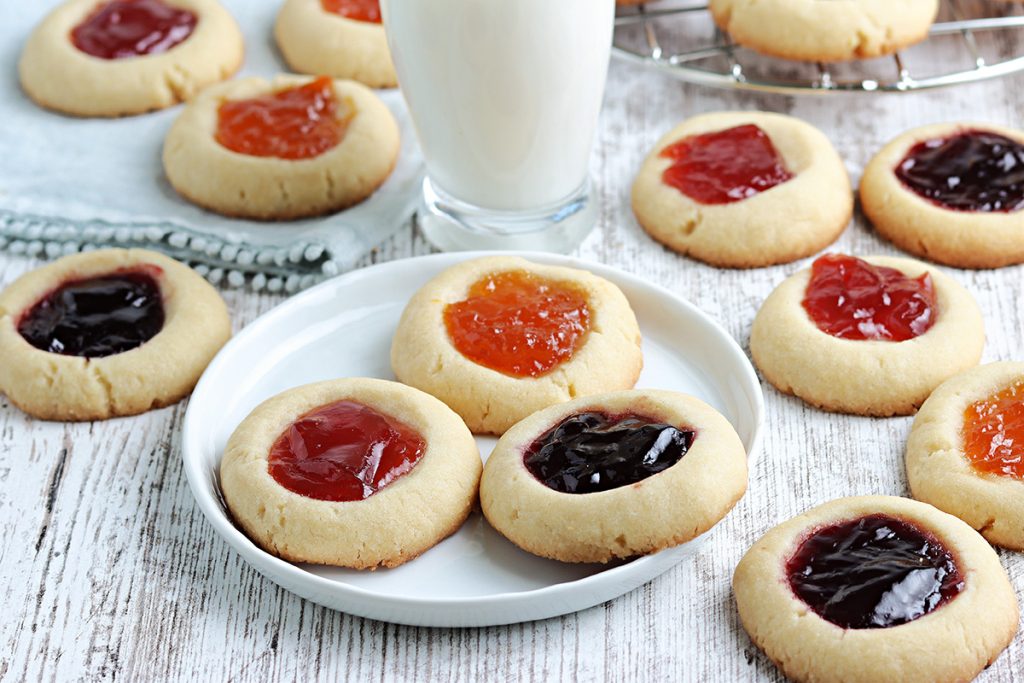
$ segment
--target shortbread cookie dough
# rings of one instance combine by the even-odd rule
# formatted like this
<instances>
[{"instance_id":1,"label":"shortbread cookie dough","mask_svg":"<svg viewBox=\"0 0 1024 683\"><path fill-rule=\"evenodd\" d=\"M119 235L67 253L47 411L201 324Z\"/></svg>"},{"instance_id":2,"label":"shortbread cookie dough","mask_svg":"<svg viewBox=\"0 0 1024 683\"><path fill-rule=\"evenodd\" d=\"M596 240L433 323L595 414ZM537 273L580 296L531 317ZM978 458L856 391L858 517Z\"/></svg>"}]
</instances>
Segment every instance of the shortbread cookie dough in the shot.
<instances>
[{"instance_id":1,"label":"shortbread cookie dough","mask_svg":"<svg viewBox=\"0 0 1024 683\"><path fill-rule=\"evenodd\" d=\"M70 255L21 276L0 294L0 389L13 404L35 417L54 420L90 420L137 414L174 403L189 394L210 361L230 336L231 328L226 306L215 289L191 269L159 253L143 250L109 249Z\"/></svg>"},{"instance_id":2,"label":"shortbread cookie dough","mask_svg":"<svg viewBox=\"0 0 1024 683\"><path fill-rule=\"evenodd\" d=\"M390 55L377 3L363 0L285 0L277 17L274 32L278 46L291 69L303 73L329 75L336 78L356 80L372 88L388 88L397 86L397 79Z\"/></svg>"},{"instance_id":3,"label":"shortbread cookie dough","mask_svg":"<svg viewBox=\"0 0 1024 683\"><path fill-rule=\"evenodd\" d=\"M993 543L1024 551L1024 362L1002 362L977 367L950 378L935 390L917 414L907 443L906 460L908 480L914 496L964 520Z\"/></svg>"},{"instance_id":4,"label":"shortbread cookie dough","mask_svg":"<svg viewBox=\"0 0 1024 683\"><path fill-rule=\"evenodd\" d=\"M743 494L748 481L745 448L730 423L715 410L695 397L668 391L636 390L590 396L547 408L527 417L505 433L488 459L481 482L481 508L492 526L514 543L532 554L567 562L601 562L647 554L691 540L711 528L727 514Z\"/></svg>"},{"instance_id":5,"label":"shortbread cookie dough","mask_svg":"<svg viewBox=\"0 0 1024 683\"><path fill-rule=\"evenodd\" d=\"M867 166L860 185L861 202L865 213L880 234L904 250L933 261L963 268L993 268L1024 262L1024 132L988 124L957 123L924 126L903 134L884 147Z\"/></svg>"},{"instance_id":6,"label":"shortbread cookie dough","mask_svg":"<svg viewBox=\"0 0 1024 683\"><path fill-rule=\"evenodd\" d=\"M235 430L226 446L220 468L221 486L229 511L250 539L264 550L286 560L367 569L396 566L413 559L456 531L467 517L475 501L482 466L475 440L457 415L436 399L411 387L378 379L348 378L309 384L280 393L259 405Z\"/></svg>"},{"instance_id":7,"label":"shortbread cookie dough","mask_svg":"<svg viewBox=\"0 0 1024 683\"><path fill-rule=\"evenodd\" d=\"M642 368L639 327L626 298L615 285L584 270L534 263L518 257L497 256L469 260L444 270L416 293L403 312L391 349L391 365L399 380L433 394L459 413L473 432L500 434L527 415L554 404L597 393L632 388Z\"/></svg>"},{"instance_id":8,"label":"shortbread cookie dough","mask_svg":"<svg viewBox=\"0 0 1024 683\"><path fill-rule=\"evenodd\" d=\"M267 220L282 220L318 215L342 209L364 200L386 180L395 165L399 148L399 130L390 109L371 91L359 83L310 77L282 75L269 82L260 78L240 79L209 88L185 108L168 133L163 150L164 169L172 186L185 198L205 208L225 215Z\"/></svg>"},{"instance_id":9,"label":"shortbread cookie dough","mask_svg":"<svg viewBox=\"0 0 1024 683\"><path fill-rule=\"evenodd\" d=\"M947 683L971 680L1007 647L1017 629L1019 611L1016 595L993 549L971 528L959 520L928 505L908 499L885 496L862 496L829 501L773 528L750 548L734 571L733 586L741 621L751 639L793 681L842 681L850 683L928 682Z\"/></svg>"},{"instance_id":10,"label":"shortbread cookie dough","mask_svg":"<svg viewBox=\"0 0 1024 683\"><path fill-rule=\"evenodd\" d=\"M811 404L829 411L878 416L913 414L935 387L951 376L978 363L984 342L982 314L972 296L957 282L932 266L910 259L878 256L861 259L832 254L817 258L811 270L800 271L780 284L768 297L754 319L749 347L754 361L765 378L783 393L793 394ZM819 311L819 323L812 319L808 306Z\"/></svg>"},{"instance_id":11,"label":"shortbread cookie dough","mask_svg":"<svg viewBox=\"0 0 1024 683\"><path fill-rule=\"evenodd\" d=\"M658 141L640 170L632 189L632 206L639 223L655 239L678 252L720 267L755 267L788 262L816 253L835 240L847 225L853 210L853 193L843 163L827 138L813 126L791 116L760 112L716 112L692 117L675 128Z\"/></svg>"},{"instance_id":12,"label":"shortbread cookie dough","mask_svg":"<svg viewBox=\"0 0 1024 683\"><path fill-rule=\"evenodd\" d=\"M239 28L229 13L215 0L117 0L102 2L95 0L68 0L50 13L31 33L18 63L22 88L38 105L71 115L103 117L129 115L164 108L192 98L201 88L229 77L239 68L243 57L243 41Z\"/></svg>"},{"instance_id":13,"label":"shortbread cookie dough","mask_svg":"<svg viewBox=\"0 0 1024 683\"><path fill-rule=\"evenodd\" d=\"M824 62L836 62L877 57L890 54L925 39L938 11L939 0L710 0L709 7L716 24L739 44L764 54L791 59Z\"/></svg>"}]
</instances>

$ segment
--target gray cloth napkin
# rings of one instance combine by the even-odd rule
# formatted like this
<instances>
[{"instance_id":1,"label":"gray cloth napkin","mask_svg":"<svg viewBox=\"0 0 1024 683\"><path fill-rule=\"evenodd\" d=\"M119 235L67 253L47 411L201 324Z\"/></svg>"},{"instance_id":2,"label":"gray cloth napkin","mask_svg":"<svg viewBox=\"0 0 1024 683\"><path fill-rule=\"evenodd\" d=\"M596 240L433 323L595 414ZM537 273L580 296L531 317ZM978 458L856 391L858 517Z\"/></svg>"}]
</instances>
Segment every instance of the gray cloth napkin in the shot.
<instances>
[{"instance_id":1,"label":"gray cloth napkin","mask_svg":"<svg viewBox=\"0 0 1024 683\"><path fill-rule=\"evenodd\" d=\"M370 199L346 211L315 219L270 223L227 218L203 210L181 199L167 183L160 160L163 138L181 108L117 119L78 119L45 111L31 102L19 88L16 64L29 31L57 4L55 0L28 3L14 2L0 4L0 58L5 66L0 103L0 250L51 257L102 246L133 246L157 249L189 263L217 285L240 286L248 281L253 288L293 292L353 266L356 261L402 226L413 212L423 174L423 162L399 91L378 91L398 119L402 137L401 155L392 176ZM287 69L274 44L271 28L281 0L221 0L239 22L246 42L245 62L240 74L270 77Z\"/></svg>"}]
</instances>

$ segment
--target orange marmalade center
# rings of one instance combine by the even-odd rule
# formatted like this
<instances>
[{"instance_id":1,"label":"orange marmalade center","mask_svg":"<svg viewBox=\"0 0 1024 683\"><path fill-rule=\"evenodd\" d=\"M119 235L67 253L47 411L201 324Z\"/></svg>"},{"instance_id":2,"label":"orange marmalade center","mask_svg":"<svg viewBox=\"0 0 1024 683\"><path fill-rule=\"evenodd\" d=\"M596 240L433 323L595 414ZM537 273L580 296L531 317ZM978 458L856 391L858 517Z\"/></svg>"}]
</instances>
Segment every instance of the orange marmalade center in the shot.
<instances>
[{"instance_id":1,"label":"orange marmalade center","mask_svg":"<svg viewBox=\"0 0 1024 683\"><path fill-rule=\"evenodd\" d=\"M965 409L963 431L963 450L974 469L980 472L1024 479L1024 379L982 400L972 403Z\"/></svg>"},{"instance_id":2,"label":"orange marmalade center","mask_svg":"<svg viewBox=\"0 0 1024 683\"><path fill-rule=\"evenodd\" d=\"M585 291L570 283L549 280L521 270L486 275L470 287L466 299L446 306L444 312L445 326L451 342L460 353L475 363L513 377L539 377L572 357L583 344L591 323L591 314Z\"/></svg>"}]
</instances>

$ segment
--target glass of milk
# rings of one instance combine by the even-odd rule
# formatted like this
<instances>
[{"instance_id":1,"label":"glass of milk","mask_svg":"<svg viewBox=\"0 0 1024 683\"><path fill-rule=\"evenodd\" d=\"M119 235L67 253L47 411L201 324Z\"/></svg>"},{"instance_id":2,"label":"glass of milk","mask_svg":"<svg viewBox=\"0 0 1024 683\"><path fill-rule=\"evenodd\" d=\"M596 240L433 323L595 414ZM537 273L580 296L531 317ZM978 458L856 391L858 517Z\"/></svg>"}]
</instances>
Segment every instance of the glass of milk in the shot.
<instances>
[{"instance_id":1,"label":"glass of milk","mask_svg":"<svg viewBox=\"0 0 1024 683\"><path fill-rule=\"evenodd\" d=\"M591 146L603 95L614 22L614 0L381 0L382 13L395 68L426 161L427 173L417 220L425 236L440 249L531 249L566 252L574 248L596 223L597 206L591 194L588 170Z\"/></svg>"}]
</instances>

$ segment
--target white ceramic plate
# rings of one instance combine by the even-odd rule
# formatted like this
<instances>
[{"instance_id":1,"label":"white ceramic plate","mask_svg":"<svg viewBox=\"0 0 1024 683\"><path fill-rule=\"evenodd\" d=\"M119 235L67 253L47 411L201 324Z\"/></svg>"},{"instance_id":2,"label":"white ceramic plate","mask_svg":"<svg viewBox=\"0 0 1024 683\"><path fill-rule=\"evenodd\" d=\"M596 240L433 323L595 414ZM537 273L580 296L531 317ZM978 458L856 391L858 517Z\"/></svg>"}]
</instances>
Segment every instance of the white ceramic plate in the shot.
<instances>
[{"instance_id":1,"label":"white ceramic plate","mask_svg":"<svg viewBox=\"0 0 1024 683\"><path fill-rule=\"evenodd\" d=\"M394 378L389 365L390 341L404 306L415 291L444 268L481 253L435 255L386 263L337 277L292 298L249 325L230 342L212 362L193 393L184 422L183 451L185 473L199 506L216 529L255 569L287 589L320 604L353 614L397 623L431 626L483 626L546 618L579 610L609 600L649 581L696 551L701 539L619 565L571 565L535 557L507 542L475 512L458 532L418 558L398 568L371 572L289 563L258 549L230 520L220 495L217 471L222 451L232 431L259 402L290 387L324 379L351 376ZM601 265L549 254L523 254L532 260L587 269L619 285L638 316L643 339L644 368L637 386L668 389L692 394L710 403L732 421L752 460L758 452L763 415L763 397L754 371L738 344L715 322L681 297L629 274ZM479 437L481 452L486 458L496 440Z\"/></svg>"}]
</instances>

